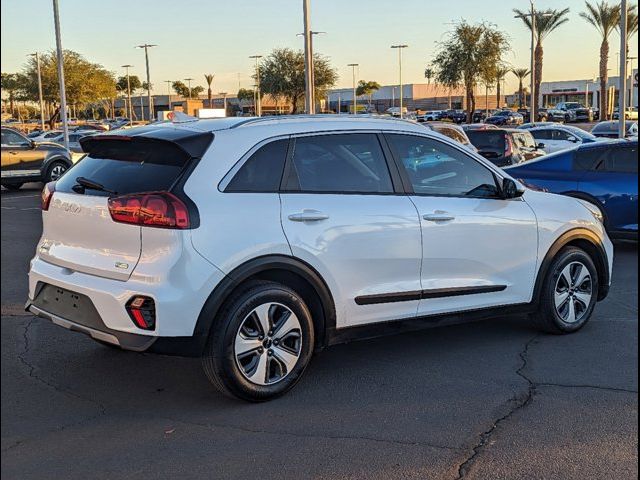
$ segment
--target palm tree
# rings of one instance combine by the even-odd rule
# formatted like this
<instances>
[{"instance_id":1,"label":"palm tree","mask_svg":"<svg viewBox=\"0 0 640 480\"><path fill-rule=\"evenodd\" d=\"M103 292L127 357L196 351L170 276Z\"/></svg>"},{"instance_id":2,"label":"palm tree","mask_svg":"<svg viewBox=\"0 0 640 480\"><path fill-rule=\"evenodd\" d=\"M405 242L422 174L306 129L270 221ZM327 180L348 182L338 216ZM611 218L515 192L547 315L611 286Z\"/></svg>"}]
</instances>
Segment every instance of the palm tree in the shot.
<instances>
[{"instance_id":1,"label":"palm tree","mask_svg":"<svg viewBox=\"0 0 640 480\"><path fill-rule=\"evenodd\" d=\"M207 90L208 96L208 100L209 108L212 108L212 90L211 86L214 78L214 74L205 74L204 76L208 86L208 92Z\"/></svg>"},{"instance_id":2,"label":"palm tree","mask_svg":"<svg viewBox=\"0 0 640 480\"><path fill-rule=\"evenodd\" d=\"M524 92L523 83L525 78L530 75L530 70L527 68L515 68L510 71L518 78L519 82L518 93L518 98L519 108L522 108L524 104L526 107L526 102L524 102Z\"/></svg>"},{"instance_id":3,"label":"palm tree","mask_svg":"<svg viewBox=\"0 0 640 480\"><path fill-rule=\"evenodd\" d=\"M427 83L430 84L432 79L435 75L435 72L433 68L427 67L424 72L424 76L427 80Z\"/></svg>"},{"instance_id":4,"label":"palm tree","mask_svg":"<svg viewBox=\"0 0 640 480\"><path fill-rule=\"evenodd\" d=\"M503 65L497 67L495 72L496 90L496 108L500 108L501 98L501 83L507 73L509 73L510 69Z\"/></svg>"},{"instance_id":5,"label":"palm tree","mask_svg":"<svg viewBox=\"0 0 640 480\"><path fill-rule=\"evenodd\" d=\"M536 92L540 92L540 85L542 81L543 57L544 52L543 47L543 41L547 38L549 34L568 21L569 7L562 10L551 9L544 11L536 11L536 30L537 36L534 55L535 73L534 83ZM531 17L529 12L513 9L514 13L519 16L530 30L532 29ZM533 98L531 102L533 106L537 109L538 103L538 98Z\"/></svg>"},{"instance_id":6,"label":"palm tree","mask_svg":"<svg viewBox=\"0 0 640 480\"><path fill-rule=\"evenodd\" d=\"M369 99L368 105L370 110L371 107L373 93L381 88L380 83L373 81L368 81L360 80L356 92L356 96L368 95Z\"/></svg>"},{"instance_id":7,"label":"palm tree","mask_svg":"<svg viewBox=\"0 0 640 480\"><path fill-rule=\"evenodd\" d=\"M610 34L615 30L620 18L620 4L608 4L604 0L594 5L585 1L586 11L579 14L582 18L595 27L601 36L599 69L600 87L600 120L607 118L608 106L607 86L608 80L609 40Z\"/></svg>"}]
</instances>

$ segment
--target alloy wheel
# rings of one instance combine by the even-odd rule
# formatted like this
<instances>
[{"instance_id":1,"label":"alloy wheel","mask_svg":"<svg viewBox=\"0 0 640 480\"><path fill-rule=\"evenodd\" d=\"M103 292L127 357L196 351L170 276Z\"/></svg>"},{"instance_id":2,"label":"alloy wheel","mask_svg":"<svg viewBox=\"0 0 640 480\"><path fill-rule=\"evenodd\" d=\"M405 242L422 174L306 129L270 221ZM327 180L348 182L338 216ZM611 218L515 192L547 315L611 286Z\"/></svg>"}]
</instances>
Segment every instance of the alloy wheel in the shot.
<instances>
[{"instance_id":1,"label":"alloy wheel","mask_svg":"<svg viewBox=\"0 0 640 480\"><path fill-rule=\"evenodd\" d=\"M563 268L556 282L554 293L555 306L557 314L564 322L572 324L580 321L585 315L589 308L593 294L593 286L590 272L586 266L580 262L571 262Z\"/></svg>"},{"instance_id":2,"label":"alloy wheel","mask_svg":"<svg viewBox=\"0 0 640 480\"><path fill-rule=\"evenodd\" d=\"M258 385L271 385L280 381L290 374L298 362L300 356L302 341L300 321L294 313L283 304L271 302L262 304L251 311L244 319L240 325L235 337L234 354L238 368L244 377L251 382Z\"/></svg>"},{"instance_id":3,"label":"alloy wheel","mask_svg":"<svg viewBox=\"0 0 640 480\"><path fill-rule=\"evenodd\" d=\"M51 181L54 181L59 179L66 170L67 169L64 165L58 164L59 165L54 165L52 169L51 168L50 177Z\"/></svg>"}]
</instances>

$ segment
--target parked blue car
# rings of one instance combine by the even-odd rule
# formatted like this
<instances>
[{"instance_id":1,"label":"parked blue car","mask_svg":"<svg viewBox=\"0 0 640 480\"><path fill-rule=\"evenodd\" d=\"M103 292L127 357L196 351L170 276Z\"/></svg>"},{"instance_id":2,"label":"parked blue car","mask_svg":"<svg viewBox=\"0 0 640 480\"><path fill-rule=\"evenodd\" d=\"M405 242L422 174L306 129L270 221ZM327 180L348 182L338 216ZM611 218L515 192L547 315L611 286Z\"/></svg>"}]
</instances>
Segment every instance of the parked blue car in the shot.
<instances>
[{"instance_id":1,"label":"parked blue car","mask_svg":"<svg viewBox=\"0 0 640 480\"><path fill-rule=\"evenodd\" d=\"M605 224L610 237L638 239L638 141L614 140L613 141L584 144L579 147L554 153L535 160L505 169L510 175L528 185L541 188L550 192L572 196L586 200L596 205L603 211Z\"/></svg>"}]
</instances>

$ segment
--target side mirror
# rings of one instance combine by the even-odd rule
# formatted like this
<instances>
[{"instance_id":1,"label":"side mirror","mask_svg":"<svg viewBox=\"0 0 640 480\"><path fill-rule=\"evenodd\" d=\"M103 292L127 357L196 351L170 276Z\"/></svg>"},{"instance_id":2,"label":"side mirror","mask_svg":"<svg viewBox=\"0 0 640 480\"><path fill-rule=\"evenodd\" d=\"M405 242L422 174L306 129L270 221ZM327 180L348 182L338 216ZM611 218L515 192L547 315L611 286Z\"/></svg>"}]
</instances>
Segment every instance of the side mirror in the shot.
<instances>
[{"instance_id":1,"label":"side mirror","mask_svg":"<svg viewBox=\"0 0 640 480\"><path fill-rule=\"evenodd\" d=\"M538 143L536 147L538 149L544 149L546 145L543 143Z\"/></svg>"},{"instance_id":2,"label":"side mirror","mask_svg":"<svg viewBox=\"0 0 640 480\"><path fill-rule=\"evenodd\" d=\"M573 143L577 143L578 141L578 139L574 136L569 136L567 140Z\"/></svg>"},{"instance_id":3,"label":"side mirror","mask_svg":"<svg viewBox=\"0 0 640 480\"><path fill-rule=\"evenodd\" d=\"M519 189L515 181L509 178L504 178L502 184L502 198L507 199L512 199L521 197L524 193L524 190Z\"/></svg>"}]
</instances>

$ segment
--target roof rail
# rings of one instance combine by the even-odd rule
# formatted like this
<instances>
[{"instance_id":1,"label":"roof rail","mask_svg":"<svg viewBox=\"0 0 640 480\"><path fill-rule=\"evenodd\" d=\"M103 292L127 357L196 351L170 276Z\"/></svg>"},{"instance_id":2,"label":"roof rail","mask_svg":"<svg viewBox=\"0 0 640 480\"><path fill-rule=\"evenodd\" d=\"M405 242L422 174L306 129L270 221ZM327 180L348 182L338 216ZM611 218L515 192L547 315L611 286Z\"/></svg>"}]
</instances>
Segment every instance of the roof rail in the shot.
<instances>
[{"instance_id":1,"label":"roof rail","mask_svg":"<svg viewBox=\"0 0 640 480\"><path fill-rule=\"evenodd\" d=\"M229 128L234 129L242 126L271 121L281 121L301 119L343 120L364 119L371 119L392 120L405 122L415 124L413 120L390 116L374 114L359 114L355 116L351 114L340 115L332 114L295 114L291 115L279 115L256 117L247 118L246 120L238 122Z\"/></svg>"}]
</instances>

